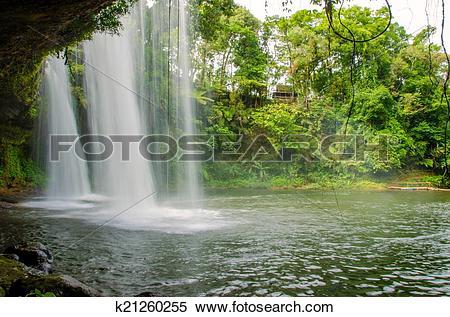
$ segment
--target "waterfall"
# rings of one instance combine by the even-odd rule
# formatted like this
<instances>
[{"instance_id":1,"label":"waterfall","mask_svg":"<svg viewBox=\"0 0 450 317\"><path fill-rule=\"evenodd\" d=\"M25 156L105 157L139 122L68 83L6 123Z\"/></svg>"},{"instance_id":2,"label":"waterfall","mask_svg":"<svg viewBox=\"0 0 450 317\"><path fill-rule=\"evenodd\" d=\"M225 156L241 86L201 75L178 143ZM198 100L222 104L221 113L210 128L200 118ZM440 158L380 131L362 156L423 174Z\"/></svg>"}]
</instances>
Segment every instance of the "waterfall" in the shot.
<instances>
[{"instance_id":1,"label":"waterfall","mask_svg":"<svg viewBox=\"0 0 450 317\"><path fill-rule=\"evenodd\" d=\"M119 34L95 34L92 39L82 43L84 71L84 89L87 102L83 114L83 134L110 136L140 136L150 134L168 134L175 138L196 133L195 120L195 104L193 100L188 31L189 27L188 12L185 0L168 1L162 0L153 2L141 1L132 9L130 14L122 19L123 28ZM71 213L64 213L57 216L78 218L103 226L107 224L125 229L156 230L172 233L189 233L220 228L228 224L218 212L199 208L198 202L201 192L199 182L199 163L149 162L139 152L139 142L129 144L129 159L122 159L123 152L120 143L114 143L114 151L109 159L99 162L89 161L89 178L86 163L75 156L74 149L62 155L62 161L48 165L49 185L47 194L49 198L80 198L90 193L90 187L95 194L76 202L58 201L52 205L47 204L49 200L25 203L26 207L59 210L71 209ZM62 60L49 58L45 81L45 89L48 102L48 134L66 134L79 135L72 106L67 70ZM102 146L91 145L86 148L92 153L102 152Z\"/></svg>"},{"instance_id":2,"label":"waterfall","mask_svg":"<svg viewBox=\"0 0 450 317\"><path fill-rule=\"evenodd\" d=\"M180 129L186 135L193 135L198 132L196 127L195 120L196 116L195 105L193 101L193 90L191 74L189 27L190 24L188 10L184 0L177 1L178 7L178 18L177 69L176 79L178 82L177 98L178 102L177 121ZM199 162L184 162L181 166L178 177L177 185L181 198L187 200L194 206L200 199L201 194L199 180Z\"/></svg>"},{"instance_id":3,"label":"waterfall","mask_svg":"<svg viewBox=\"0 0 450 317\"><path fill-rule=\"evenodd\" d=\"M195 104L193 100L189 40L189 18L187 4L184 0L170 1L138 2L127 16L122 18L123 27L119 34L98 33L82 44L84 71L84 89L87 102L85 117L87 121L83 126L84 134L108 136L141 136L151 134L169 135L175 138L196 133L195 120ZM142 204L138 210L154 213L161 210L156 197L164 198L164 204L169 205L183 201L183 208L200 207L196 204L201 195L199 180L199 162L149 162L140 154L138 140L129 144L129 159L123 160L123 143L114 143L114 151L110 158L100 162L89 162L89 179L87 164L75 155L74 150L62 154L63 158L60 162L48 163L49 184L46 196L57 198L76 198L88 195L91 190L97 195L90 195L90 201L99 196L113 202L114 208L127 208L137 203ZM67 70L62 60L49 58L45 81L45 88L48 101L48 134L79 134L72 106ZM103 147L91 145L91 152L97 152ZM169 208L164 213L174 216L178 213Z\"/></svg>"},{"instance_id":4,"label":"waterfall","mask_svg":"<svg viewBox=\"0 0 450 317\"><path fill-rule=\"evenodd\" d=\"M46 63L43 91L43 95L46 102L47 107L46 111L41 111L40 119L45 127L43 136L42 134L40 139L47 140L50 135L78 135L78 129L73 109L67 68L63 60L51 56ZM88 171L86 162L76 156L73 148L68 152L60 153L60 160L54 162L47 160L47 166L48 180L46 193L48 198L52 200L76 200L87 196L90 192L90 187L88 177Z\"/></svg>"},{"instance_id":5,"label":"waterfall","mask_svg":"<svg viewBox=\"0 0 450 317\"><path fill-rule=\"evenodd\" d=\"M147 116L149 124L149 132L152 134L170 134L169 123L169 98L168 88L169 58L170 50L168 50L167 36L169 28L168 1L153 1L149 3L149 7L144 6L143 11L144 22L143 23L146 27L145 40L146 44L145 51L148 85L146 91L151 104L148 110ZM162 197L170 198L169 190L170 164L167 162L156 162L153 164L154 170L155 181Z\"/></svg>"},{"instance_id":6,"label":"waterfall","mask_svg":"<svg viewBox=\"0 0 450 317\"><path fill-rule=\"evenodd\" d=\"M141 93L141 78L145 68L142 56L142 43L140 39L138 29L140 16L140 4L131 14L122 20L124 28L120 35L103 34L95 34L92 40L84 43L85 65L85 87L88 103L88 114L90 129L90 133L97 135L144 135L147 131L141 105L144 97ZM93 187L96 193L112 198L121 206L132 205L155 192L150 164L140 155L137 142L130 145L130 160L122 161L121 150L116 142L114 154L111 158L103 162L92 163L93 179ZM148 199L146 203L152 203L153 197Z\"/></svg>"},{"instance_id":7,"label":"waterfall","mask_svg":"<svg viewBox=\"0 0 450 317\"><path fill-rule=\"evenodd\" d=\"M152 102L152 110L150 120L152 133L163 134L167 133L176 138L185 135L197 134L195 123L195 104L193 100L192 71L191 73L189 28L190 22L188 8L185 0L175 0L171 1L152 1L146 25L149 25L146 42L149 49L147 56L147 63L149 86L149 96ZM169 193L169 200L180 199L192 206L197 204L201 197L199 170L200 165L196 162L178 162L171 164L155 164L158 183L162 191L165 186Z\"/></svg>"},{"instance_id":8,"label":"waterfall","mask_svg":"<svg viewBox=\"0 0 450 317\"><path fill-rule=\"evenodd\" d=\"M184 0L176 1L169 8L169 1L157 1L149 5L144 1L138 2L129 15L121 20L124 27L119 35L103 34L95 34L92 40L84 43L85 67L85 89L87 97L90 133L104 135L116 135L169 134L175 138L185 134L195 134L195 109L192 97L192 84L188 32L189 26L188 11ZM199 163L193 162L170 164L166 162L147 162L140 155L136 144L132 144L132 158L128 163L121 160L121 151L116 149L112 159L99 163L91 163L93 174L93 187L96 193L117 199L127 204L131 204L154 192L159 194L166 193L166 200L171 200L176 197L192 203L200 199L199 170ZM167 193L169 187L173 187L177 193ZM172 179L175 186L168 185ZM149 48L146 54L146 44Z\"/></svg>"}]
</instances>

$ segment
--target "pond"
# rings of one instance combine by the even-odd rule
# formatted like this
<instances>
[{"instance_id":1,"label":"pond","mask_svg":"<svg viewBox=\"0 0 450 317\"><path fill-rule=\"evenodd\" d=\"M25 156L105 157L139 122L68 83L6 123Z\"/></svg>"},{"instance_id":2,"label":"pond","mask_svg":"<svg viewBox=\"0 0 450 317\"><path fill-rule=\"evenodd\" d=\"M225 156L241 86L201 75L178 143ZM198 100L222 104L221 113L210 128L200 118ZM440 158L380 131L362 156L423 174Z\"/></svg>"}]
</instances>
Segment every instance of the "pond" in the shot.
<instances>
[{"instance_id":1,"label":"pond","mask_svg":"<svg viewBox=\"0 0 450 317\"><path fill-rule=\"evenodd\" d=\"M188 210L181 201L176 207L160 209L170 214L165 218L149 216L145 219L130 217L134 221L123 220L120 216L104 226L95 209L65 211L25 208L0 212L0 248L19 240L39 241L50 247L55 255L55 271L70 275L112 296L131 296L148 291L163 296L425 296L450 295L450 194L438 192L314 192L249 190L221 190L208 193L203 200L204 211Z\"/></svg>"}]
</instances>

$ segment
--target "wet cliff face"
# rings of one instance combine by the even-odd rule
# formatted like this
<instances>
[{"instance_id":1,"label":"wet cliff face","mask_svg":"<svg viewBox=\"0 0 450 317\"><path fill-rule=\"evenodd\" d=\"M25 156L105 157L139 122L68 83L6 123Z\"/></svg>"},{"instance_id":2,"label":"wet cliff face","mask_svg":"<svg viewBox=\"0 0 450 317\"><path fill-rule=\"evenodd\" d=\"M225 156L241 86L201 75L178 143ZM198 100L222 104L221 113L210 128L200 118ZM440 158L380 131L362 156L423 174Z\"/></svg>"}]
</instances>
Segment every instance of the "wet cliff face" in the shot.
<instances>
[{"instance_id":1,"label":"wet cliff face","mask_svg":"<svg viewBox=\"0 0 450 317\"><path fill-rule=\"evenodd\" d=\"M103 9L112 4L115 0L36 0L32 1L20 0L0 0L0 29L0 126L5 124L29 128L31 123L29 110L35 100L37 89L37 80L39 76L42 59L50 52L63 49L69 44L82 39L96 29L97 25L96 17Z\"/></svg>"}]
</instances>

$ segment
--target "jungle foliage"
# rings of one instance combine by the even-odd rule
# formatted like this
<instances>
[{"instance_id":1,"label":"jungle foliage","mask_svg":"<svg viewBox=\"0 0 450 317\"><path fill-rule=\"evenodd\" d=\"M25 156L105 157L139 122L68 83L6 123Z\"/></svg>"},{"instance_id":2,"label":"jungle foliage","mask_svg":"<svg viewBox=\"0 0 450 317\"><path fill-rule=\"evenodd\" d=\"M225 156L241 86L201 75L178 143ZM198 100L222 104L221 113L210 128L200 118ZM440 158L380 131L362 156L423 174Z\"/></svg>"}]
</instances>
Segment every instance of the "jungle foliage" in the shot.
<instances>
[{"instance_id":1,"label":"jungle foliage","mask_svg":"<svg viewBox=\"0 0 450 317\"><path fill-rule=\"evenodd\" d=\"M235 4L230 0L204 0L196 3L199 23L194 34L193 60L195 69L193 77L198 95L207 96L211 101L199 104L202 130L212 134L239 134L250 136L265 134L280 148L282 136L289 134L307 134L318 137L330 134L364 135L368 143L377 143L380 135L388 136L389 160L381 160L376 154L368 153L364 161L341 162L325 160L313 163L299 160L292 164L258 162L238 164L205 165L204 178L212 183L257 181L296 186L300 183L323 182L337 178L350 181L367 177L385 177L410 170L419 170L442 176L446 165L444 137L447 109L442 97L444 79L449 67L440 46L430 43L430 37L437 30L430 26L410 35L400 24L394 23L377 39L357 44L354 55L352 43L336 35L331 29L325 10L302 10L293 14L289 18L269 17L264 21L259 21L246 9ZM342 19L357 39L369 38L383 31L390 20L386 7L376 11L356 6L342 9ZM281 82L296 96L288 102L271 97L270 91ZM343 26L336 24L335 29L342 34L349 34ZM433 183L443 185L445 178L437 176Z\"/></svg>"}]
</instances>

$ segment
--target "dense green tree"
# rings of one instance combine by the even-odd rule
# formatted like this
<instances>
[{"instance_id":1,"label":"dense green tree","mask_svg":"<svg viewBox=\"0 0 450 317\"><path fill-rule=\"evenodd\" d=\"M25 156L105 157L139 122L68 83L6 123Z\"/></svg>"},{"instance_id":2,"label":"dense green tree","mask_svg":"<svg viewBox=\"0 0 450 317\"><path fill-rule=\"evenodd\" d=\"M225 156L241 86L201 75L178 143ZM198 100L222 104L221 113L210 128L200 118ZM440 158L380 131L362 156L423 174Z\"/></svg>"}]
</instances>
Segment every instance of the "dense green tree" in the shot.
<instances>
[{"instance_id":1,"label":"dense green tree","mask_svg":"<svg viewBox=\"0 0 450 317\"><path fill-rule=\"evenodd\" d=\"M341 9L339 20L337 8L330 12L303 9L287 18L271 17L261 24L245 9L235 6L230 10L220 12L214 37L208 37L208 33L203 34L201 44L209 46L210 60L209 81L199 81L203 87L215 87L211 96L214 102L206 104L209 131L215 133L237 133L249 135L267 134L279 148L285 134L307 133L317 137L332 133L363 134L368 143L377 143L381 137L387 137L390 156L386 162L375 154L368 154L365 162L322 162L308 169L338 173L380 174L405 169L425 168L440 174L445 164L443 139L446 113L445 105L441 100L443 77L445 73L445 57L438 45L429 45L429 37L435 30L429 27L414 35L408 34L402 26L389 22L389 13L386 7L376 11L356 6ZM277 83L286 83L298 97L295 103L285 103L265 98L262 92ZM306 164L298 161L295 166L298 172L304 170ZM279 173L285 169L274 168L273 173ZM255 102L255 95L265 102ZM334 22L330 26L330 13ZM270 169L264 171L265 175L270 174ZM350 41L354 37L357 43Z\"/></svg>"}]
</instances>

